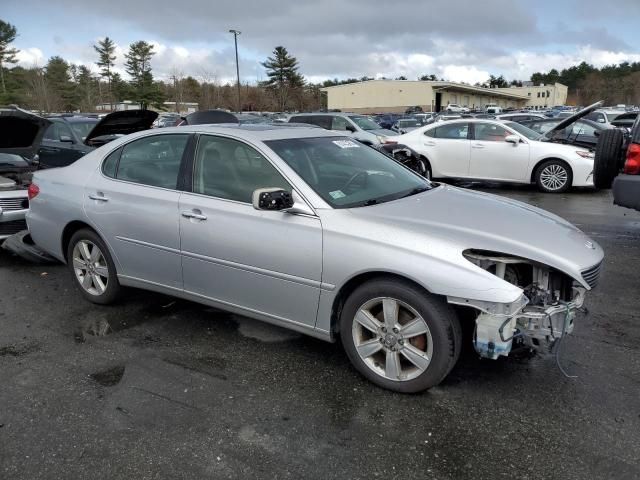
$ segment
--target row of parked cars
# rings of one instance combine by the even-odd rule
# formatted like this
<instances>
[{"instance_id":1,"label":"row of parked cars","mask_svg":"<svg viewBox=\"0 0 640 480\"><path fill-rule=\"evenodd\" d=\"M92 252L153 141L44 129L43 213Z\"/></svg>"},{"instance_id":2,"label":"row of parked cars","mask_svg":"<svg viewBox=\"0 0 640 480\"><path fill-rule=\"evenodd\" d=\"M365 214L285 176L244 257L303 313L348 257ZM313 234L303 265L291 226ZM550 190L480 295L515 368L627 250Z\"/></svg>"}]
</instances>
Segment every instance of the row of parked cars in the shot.
<instances>
[{"instance_id":1,"label":"row of parked cars","mask_svg":"<svg viewBox=\"0 0 640 480\"><path fill-rule=\"evenodd\" d=\"M342 114L293 115L287 124L256 125L233 122L226 112L199 112L177 127L146 130L124 135L125 118L105 118L93 128L110 126L102 145L62 168L40 168L19 187L15 179L12 194L23 191L29 202L27 221L33 246L65 265L83 298L100 305L116 302L125 287L143 288L194 301L286 327L330 342L339 340L356 370L379 386L400 392L417 392L439 384L456 364L464 341L470 342L481 357L495 359L519 348L545 351L572 329L586 293L597 285L604 251L579 230L562 219L534 207L492 195L435 183L400 164L395 157L414 134L427 148L428 156L447 144L458 151L463 172L470 168L473 145L492 150L492 142L516 155L534 151L533 141L516 123L475 118L434 123L399 136L382 128L365 116ZM0 111L0 152L32 163L50 121L16 109ZM446 176L443 155L427 157L430 174ZM99 137L89 132L82 142L88 146ZM574 152L579 147L556 144Z\"/></svg>"}]
</instances>

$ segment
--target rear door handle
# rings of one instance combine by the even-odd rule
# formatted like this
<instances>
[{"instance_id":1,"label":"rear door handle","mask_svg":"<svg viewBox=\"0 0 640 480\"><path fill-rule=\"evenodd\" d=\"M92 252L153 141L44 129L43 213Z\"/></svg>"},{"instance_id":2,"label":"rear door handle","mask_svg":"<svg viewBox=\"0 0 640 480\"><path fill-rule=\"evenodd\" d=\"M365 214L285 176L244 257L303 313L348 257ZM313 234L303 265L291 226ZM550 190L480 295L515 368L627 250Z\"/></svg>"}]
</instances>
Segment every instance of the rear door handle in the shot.
<instances>
[{"instance_id":1,"label":"rear door handle","mask_svg":"<svg viewBox=\"0 0 640 480\"><path fill-rule=\"evenodd\" d=\"M191 210L189 211L183 211L182 210L181 215L186 218L191 218L199 220L207 220L207 216L201 213L201 211L197 210Z\"/></svg>"},{"instance_id":2,"label":"rear door handle","mask_svg":"<svg viewBox=\"0 0 640 480\"><path fill-rule=\"evenodd\" d=\"M93 200L105 202L107 202L109 199L106 197L100 192L96 193L98 194L93 195L89 195L89 198Z\"/></svg>"},{"instance_id":3,"label":"rear door handle","mask_svg":"<svg viewBox=\"0 0 640 480\"><path fill-rule=\"evenodd\" d=\"M474 144L473 143L472 148L481 149L482 149L486 147L482 144Z\"/></svg>"}]
</instances>

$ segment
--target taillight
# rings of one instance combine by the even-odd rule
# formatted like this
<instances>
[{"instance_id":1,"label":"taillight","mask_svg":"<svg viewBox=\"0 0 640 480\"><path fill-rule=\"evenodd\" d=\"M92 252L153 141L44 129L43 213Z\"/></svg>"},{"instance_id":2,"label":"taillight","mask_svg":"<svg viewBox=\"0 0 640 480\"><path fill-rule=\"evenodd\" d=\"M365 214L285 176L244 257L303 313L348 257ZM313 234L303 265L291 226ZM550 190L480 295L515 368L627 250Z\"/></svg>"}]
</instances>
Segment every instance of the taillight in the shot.
<instances>
[{"instance_id":1,"label":"taillight","mask_svg":"<svg viewBox=\"0 0 640 480\"><path fill-rule=\"evenodd\" d=\"M39 193L40 192L39 188L35 183L31 183L28 188L28 199L31 200L36 197Z\"/></svg>"},{"instance_id":2,"label":"taillight","mask_svg":"<svg viewBox=\"0 0 640 480\"><path fill-rule=\"evenodd\" d=\"M640 144L635 143L631 143L628 148L624 168L624 173L634 175L640 175Z\"/></svg>"}]
</instances>

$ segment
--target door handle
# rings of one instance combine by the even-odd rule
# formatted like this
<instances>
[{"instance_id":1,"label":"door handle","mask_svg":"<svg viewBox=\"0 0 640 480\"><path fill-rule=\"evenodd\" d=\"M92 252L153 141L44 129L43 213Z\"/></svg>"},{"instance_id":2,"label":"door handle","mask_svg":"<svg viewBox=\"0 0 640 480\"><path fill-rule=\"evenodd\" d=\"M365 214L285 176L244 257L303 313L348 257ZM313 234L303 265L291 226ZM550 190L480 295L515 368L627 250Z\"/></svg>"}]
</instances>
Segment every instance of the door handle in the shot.
<instances>
[{"instance_id":1,"label":"door handle","mask_svg":"<svg viewBox=\"0 0 640 480\"><path fill-rule=\"evenodd\" d=\"M434 146L437 144L434 142L424 142L424 145L427 146Z\"/></svg>"},{"instance_id":2,"label":"door handle","mask_svg":"<svg viewBox=\"0 0 640 480\"><path fill-rule=\"evenodd\" d=\"M107 202L109 199L106 197L100 191L99 193L94 195L90 194L89 197L90 199L98 201Z\"/></svg>"},{"instance_id":3,"label":"door handle","mask_svg":"<svg viewBox=\"0 0 640 480\"><path fill-rule=\"evenodd\" d=\"M474 144L473 143L472 148L481 149L485 148L485 146L481 144Z\"/></svg>"},{"instance_id":4,"label":"door handle","mask_svg":"<svg viewBox=\"0 0 640 480\"><path fill-rule=\"evenodd\" d=\"M191 218L199 220L206 220L207 216L203 214L198 210L192 210L190 211L183 211L182 210L181 215L186 218Z\"/></svg>"}]
</instances>

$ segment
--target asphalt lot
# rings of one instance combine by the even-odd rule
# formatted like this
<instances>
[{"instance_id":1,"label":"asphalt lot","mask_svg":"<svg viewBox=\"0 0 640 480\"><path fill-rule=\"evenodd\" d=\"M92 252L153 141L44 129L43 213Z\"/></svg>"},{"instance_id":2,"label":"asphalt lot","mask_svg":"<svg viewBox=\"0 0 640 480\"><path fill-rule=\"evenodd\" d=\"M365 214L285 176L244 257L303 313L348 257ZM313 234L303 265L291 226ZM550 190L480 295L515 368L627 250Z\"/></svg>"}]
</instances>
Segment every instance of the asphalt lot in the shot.
<instances>
[{"instance_id":1,"label":"asphalt lot","mask_svg":"<svg viewBox=\"0 0 640 480\"><path fill-rule=\"evenodd\" d=\"M444 384L421 395L393 394L369 384L351 368L340 347L253 321L161 295L133 290L117 307L97 307L82 300L64 266L33 266L0 250L0 479L284 478L529 479L640 478L640 213L612 206L610 193L585 191L561 195L543 195L530 188L484 189L548 209L579 225L606 249L605 270L599 287L587 296L588 314L578 319L574 333L564 341L561 363L574 378L565 378L552 358L481 360L467 350Z\"/></svg>"}]
</instances>

